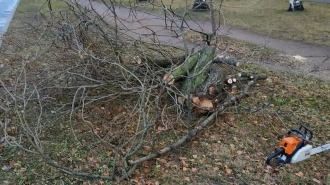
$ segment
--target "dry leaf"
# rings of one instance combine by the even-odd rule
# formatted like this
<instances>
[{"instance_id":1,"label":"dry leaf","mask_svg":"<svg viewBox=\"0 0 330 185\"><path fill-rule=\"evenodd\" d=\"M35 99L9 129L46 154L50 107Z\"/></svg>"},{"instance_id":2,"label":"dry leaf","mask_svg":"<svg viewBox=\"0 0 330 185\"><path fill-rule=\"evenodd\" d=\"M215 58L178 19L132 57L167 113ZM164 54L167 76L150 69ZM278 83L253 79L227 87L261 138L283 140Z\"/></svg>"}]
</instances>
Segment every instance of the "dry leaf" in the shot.
<instances>
[{"instance_id":1,"label":"dry leaf","mask_svg":"<svg viewBox=\"0 0 330 185\"><path fill-rule=\"evenodd\" d=\"M192 172L196 172L197 170L197 168L192 168L191 170Z\"/></svg>"},{"instance_id":2,"label":"dry leaf","mask_svg":"<svg viewBox=\"0 0 330 185\"><path fill-rule=\"evenodd\" d=\"M185 98L183 97L178 97L177 100L179 104L183 105L185 102Z\"/></svg>"},{"instance_id":3,"label":"dry leaf","mask_svg":"<svg viewBox=\"0 0 330 185\"><path fill-rule=\"evenodd\" d=\"M16 172L23 173L28 169L25 168L21 168L17 170L16 171Z\"/></svg>"},{"instance_id":4,"label":"dry leaf","mask_svg":"<svg viewBox=\"0 0 330 185\"><path fill-rule=\"evenodd\" d=\"M227 117L230 122L233 122L235 119L233 114L228 114Z\"/></svg>"},{"instance_id":5,"label":"dry leaf","mask_svg":"<svg viewBox=\"0 0 330 185\"><path fill-rule=\"evenodd\" d=\"M110 176L110 174L107 170L106 172L103 172L102 175L105 176Z\"/></svg>"},{"instance_id":6,"label":"dry leaf","mask_svg":"<svg viewBox=\"0 0 330 185\"><path fill-rule=\"evenodd\" d=\"M3 171L9 171L11 168L12 167L8 165L4 165L2 168Z\"/></svg>"},{"instance_id":7,"label":"dry leaf","mask_svg":"<svg viewBox=\"0 0 330 185\"><path fill-rule=\"evenodd\" d=\"M184 172L188 170L188 168L187 167L183 167L182 169Z\"/></svg>"},{"instance_id":8,"label":"dry leaf","mask_svg":"<svg viewBox=\"0 0 330 185\"><path fill-rule=\"evenodd\" d=\"M166 164L167 164L167 161L165 159L157 158L155 159L161 163Z\"/></svg>"},{"instance_id":9,"label":"dry leaf","mask_svg":"<svg viewBox=\"0 0 330 185\"><path fill-rule=\"evenodd\" d=\"M203 158L198 161L202 164L205 162L205 158Z\"/></svg>"},{"instance_id":10,"label":"dry leaf","mask_svg":"<svg viewBox=\"0 0 330 185\"><path fill-rule=\"evenodd\" d=\"M180 161L182 162L182 166L184 167L188 167L189 166L184 160Z\"/></svg>"},{"instance_id":11,"label":"dry leaf","mask_svg":"<svg viewBox=\"0 0 330 185\"><path fill-rule=\"evenodd\" d=\"M145 167L144 169L144 173L149 173L150 172L150 168Z\"/></svg>"},{"instance_id":12,"label":"dry leaf","mask_svg":"<svg viewBox=\"0 0 330 185\"><path fill-rule=\"evenodd\" d=\"M184 180L188 181L189 183L190 181L190 177L184 177Z\"/></svg>"},{"instance_id":13,"label":"dry leaf","mask_svg":"<svg viewBox=\"0 0 330 185\"><path fill-rule=\"evenodd\" d=\"M231 174L232 172L233 171L229 168L227 168L225 169L227 174Z\"/></svg>"},{"instance_id":14,"label":"dry leaf","mask_svg":"<svg viewBox=\"0 0 330 185\"><path fill-rule=\"evenodd\" d=\"M303 177L304 176L303 172L299 172L297 173L294 174L300 177Z\"/></svg>"},{"instance_id":15,"label":"dry leaf","mask_svg":"<svg viewBox=\"0 0 330 185\"><path fill-rule=\"evenodd\" d=\"M318 180L314 178L312 180L317 183L320 184L321 184L321 181Z\"/></svg>"},{"instance_id":16,"label":"dry leaf","mask_svg":"<svg viewBox=\"0 0 330 185\"><path fill-rule=\"evenodd\" d=\"M239 150L235 153L237 153L237 155L241 155L243 152Z\"/></svg>"},{"instance_id":17,"label":"dry leaf","mask_svg":"<svg viewBox=\"0 0 330 185\"><path fill-rule=\"evenodd\" d=\"M234 149L235 147L235 145L234 144L230 144L231 149Z\"/></svg>"},{"instance_id":18,"label":"dry leaf","mask_svg":"<svg viewBox=\"0 0 330 185\"><path fill-rule=\"evenodd\" d=\"M158 126L157 129L159 131L163 131L167 129L163 126Z\"/></svg>"}]
</instances>

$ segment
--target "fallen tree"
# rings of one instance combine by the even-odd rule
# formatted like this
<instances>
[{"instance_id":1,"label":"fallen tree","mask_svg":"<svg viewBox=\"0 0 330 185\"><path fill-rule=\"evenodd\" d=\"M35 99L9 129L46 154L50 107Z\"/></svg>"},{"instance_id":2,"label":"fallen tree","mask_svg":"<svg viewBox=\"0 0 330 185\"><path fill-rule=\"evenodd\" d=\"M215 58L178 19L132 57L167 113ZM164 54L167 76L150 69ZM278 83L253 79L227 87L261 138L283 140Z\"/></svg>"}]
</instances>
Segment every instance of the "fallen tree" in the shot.
<instances>
[{"instance_id":1,"label":"fallen tree","mask_svg":"<svg viewBox=\"0 0 330 185\"><path fill-rule=\"evenodd\" d=\"M241 72L234 74L229 74L234 72L232 69L230 72L226 66L237 67L239 63L232 59L218 57L214 57L214 48L210 46L207 46L202 49L192 54L182 63L168 73L164 75L163 79L166 84L171 85L175 85L176 81L180 86L182 97L178 97L178 102L182 104L186 103L186 100L189 99L193 105L203 112L208 111L214 111L220 102L227 98L226 94L231 93L237 88L237 83L241 83L245 81L258 80L263 80L267 79L267 75L257 75L247 72ZM226 84L227 86L227 91L224 90Z\"/></svg>"},{"instance_id":2,"label":"fallen tree","mask_svg":"<svg viewBox=\"0 0 330 185\"><path fill-rule=\"evenodd\" d=\"M33 43L27 46L40 46L35 53L44 54L39 56L40 61L47 63L54 62L51 69L43 70L31 66L35 61L24 64L17 78L17 86L8 86L0 80L1 86L5 87L5 92L7 96L4 117L9 117L3 125L4 138L0 140L4 145L14 146L39 157L49 165L68 175L81 179L104 179L109 180L129 178L140 164L181 146L195 136L225 110L248 95L250 89L256 80L264 80L268 76L255 74L238 70L238 62L234 60L215 55L215 47L207 46L193 53L170 57L172 53L166 53L161 47L157 50L164 58L155 58L144 44L121 37L115 28L109 27L108 22L95 11L89 12L85 9L70 5L68 11L73 15L62 18L66 21L55 21L56 17L52 17L52 22L57 22L57 26L46 32L47 40L52 40L48 47L43 47L44 39L37 43ZM83 27L73 27L80 24L80 19L73 19L69 17L95 17L96 21L86 20L91 22ZM103 159L109 159L108 166L103 169L104 173L100 174L100 164L105 164ZM7 129L10 124L14 124L15 132ZM36 33L27 32L28 38L40 38L31 36ZM195 120L190 117L193 112L198 113ZM76 151L81 152L81 157L76 158ZM199 113L207 113L207 117L202 117ZM44 21L45 27L50 22ZM129 59L136 62L129 64ZM117 17L118 21L125 21Z\"/></svg>"},{"instance_id":3,"label":"fallen tree","mask_svg":"<svg viewBox=\"0 0 330 185\"><path fill-rule=\"evenodd\" d=\"M211 114L198 124L192 128L188 128L188 132L175 142L168 146L157 150L143 157L129 160L126 160L127 170L121 178L126 180L130 176L137 166L145 161L152 159L171 151L181 146L195 136L204 128L210 124L215 118L223 113L227 108L248 96L249 91L258 80L263 80L267 79L267 75L260 75L247 72L240 72L236 74L229 74L230 71L225 69L230 65L236 67L238 62L218 62L222 59L214 58L214 48L208 46L192 54L181 64L176 67L168 73L164 75L163 79L166 84L170 86L180 86L182 97L178 97L181 104L189 104L188 100L195 106L195 112L200 113L210 112ZM237 94L232 91L237 89L236 82L241 87L241 91ZM235 80L231 80L231 83L228 83L228 79L235 79L234 77L238 78ZM242 82L248 82L243 85ZM233 60L226 60L227 61L235 61Z\"/></svg>"}]
</instances>

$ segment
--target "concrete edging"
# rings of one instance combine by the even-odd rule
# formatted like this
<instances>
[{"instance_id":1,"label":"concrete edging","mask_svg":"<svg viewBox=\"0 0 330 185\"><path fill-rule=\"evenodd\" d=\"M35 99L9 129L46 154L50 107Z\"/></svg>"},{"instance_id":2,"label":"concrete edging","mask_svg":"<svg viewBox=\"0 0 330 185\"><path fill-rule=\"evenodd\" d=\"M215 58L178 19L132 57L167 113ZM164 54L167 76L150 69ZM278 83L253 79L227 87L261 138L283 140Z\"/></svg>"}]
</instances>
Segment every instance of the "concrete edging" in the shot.
<instances>
[{"instance_id":1,"label":"concrete edging","mask_svg":"<svg viewBox=\"0 0 330 185\"><path fill-rule=\"evenodd\" d=\"M3 34L4 35L6 33L9 27L11 21L13 17L17 7L20 1L21 0L13 0L9 1L5 0L0 0L0 4L4 4L7 3L8 7L4 8L0 14L0 22L4 23L0 28L0 47L2 43Z\"/></svg>"}]
</instances>

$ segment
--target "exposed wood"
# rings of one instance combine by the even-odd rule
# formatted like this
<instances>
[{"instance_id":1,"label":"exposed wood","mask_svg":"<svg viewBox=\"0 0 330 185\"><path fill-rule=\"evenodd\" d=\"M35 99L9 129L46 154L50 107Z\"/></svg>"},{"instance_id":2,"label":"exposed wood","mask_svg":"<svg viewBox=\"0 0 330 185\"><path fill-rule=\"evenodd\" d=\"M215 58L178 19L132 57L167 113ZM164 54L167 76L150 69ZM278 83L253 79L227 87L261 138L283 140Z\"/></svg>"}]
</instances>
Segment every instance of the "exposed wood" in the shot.
<instances>
[{"instance_id":1,"label":"exposed wood","mask_svg":"<svg viewBox=\"0 0 330 185\"><path fill-rule=\"evenodd\" d=\"M200 113L204 113L206 111L213 111L216 107L217 103L219 102L222 97L221 96L221 92L223 91L225 80L226 75L223 71L220 66L216 64L212 64L209 70L209 74L207 79L202 85L197 88L194 94L191 98L191 101L195 107L199 109L199 110L194 112Z\"/></svg>"},{"instance_id":2,"label":"exposed wood","mask_svg":"<svg viewBox=\"0 0 330 185\"><path fill-rule=\"evenodd\" d=\"M230 84L234 83L233 82L232 78L227 78L226 81L226 83Z\"/></svg>"},{"instance_id":3,"label":"exposed wood","mask_svg":"<svg viewBox=\"0 0 330 185\"><path fill-rule=\"evenodd\" d=\"M231 94L236 94L237 90L237 87L235 83L232 83L231 86Z\"/></svg>"},{"instance_id":4,"label":"exposed wood","mask_svg":"<svg viewBox=\"0 0 330 185\"><path fill-rule=\"evenodd\" d=\"M215 109L214 102L209 98L211 97L204 95L206 96L195 96L191 95L190 98L190 99L194 106L202 110L205 110L210 111Z\"/></svg>"}]
</instances>

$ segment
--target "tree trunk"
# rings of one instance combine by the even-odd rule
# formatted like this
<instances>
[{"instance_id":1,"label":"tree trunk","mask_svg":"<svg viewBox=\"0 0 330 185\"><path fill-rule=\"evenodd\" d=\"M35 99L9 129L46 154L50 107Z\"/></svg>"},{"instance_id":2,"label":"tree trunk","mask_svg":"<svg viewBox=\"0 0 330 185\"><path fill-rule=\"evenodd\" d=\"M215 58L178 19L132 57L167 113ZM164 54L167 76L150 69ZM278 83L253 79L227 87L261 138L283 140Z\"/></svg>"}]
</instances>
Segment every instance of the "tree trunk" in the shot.
<instances>
[{"instance_id":1,"label":"tree trunk","mask_svg":"<svg viewBox=\"0 0 330 185\"><path fill-rule=\"evenodd\" d=\"M199 58L192 70L189 70L188 77L184 82L182 89L182 92L186 95L188 95L196 92L196 89L203 84L208 77L209 69L210 66L214 57L215 52L215 48L213 47L207 46L201 50L201 53Z\"/></svg>"},{"instance_id":2,"label":"tree trunk","mask_svg":"<svg viewBox=\"0 0 330 185\"><path fill-rule=\"evenodd\" d=\"M163 57L157 58L155 58L155 56L148 55L143 57L141 57L141 61L144 62L146 62L153 65L166 68L172 65L176 65L182 63L186 58L184 54L182 55L173 56L170 58Z\"/></svg>"},{"instance_id":3,"label":"tree trunk","mask_svg":"<svg viewBox=\"0 0 330 185\"><path fill-rule=\"evenodd\" d=\"M201 55L203 50L201 50L197 52L192 54L180 65L172 70L172 72L167 74L163 77L163 79L167 84L171 85L175 82L186 77L188 72L192 70L197 63Z\"/></svg>"},{"instance_id":4,"label":"tree trunk","mask_svg":"<svg viewBox=\"0 0 330 185\"><path fill-rule=\"evenodd\" d=\"M198 88L197 89L195 94L198 96L203 95L208 95L212 96L217 95L222 91L226 79L226 75L224 71L222 70L220 66L216 64L212 64L209 69L209 73L208 77L204 83Z\"/></svg>"},{"instance_id":5,"label":"tree trunk","mask_svg":"<svg viewBox=\"0 0 330 185\"><path fill-rule=\"evenodd\" d=\"M226 75L219 65L215 64L212 64L209 69L209 74L206 80L202 85L197 88L195 92L191 97L191 102L200 109L210 111L214 110L216 108L216 104L222 99L221 95L223 90L226 78Z\"/></svg>"}]
</instances>

